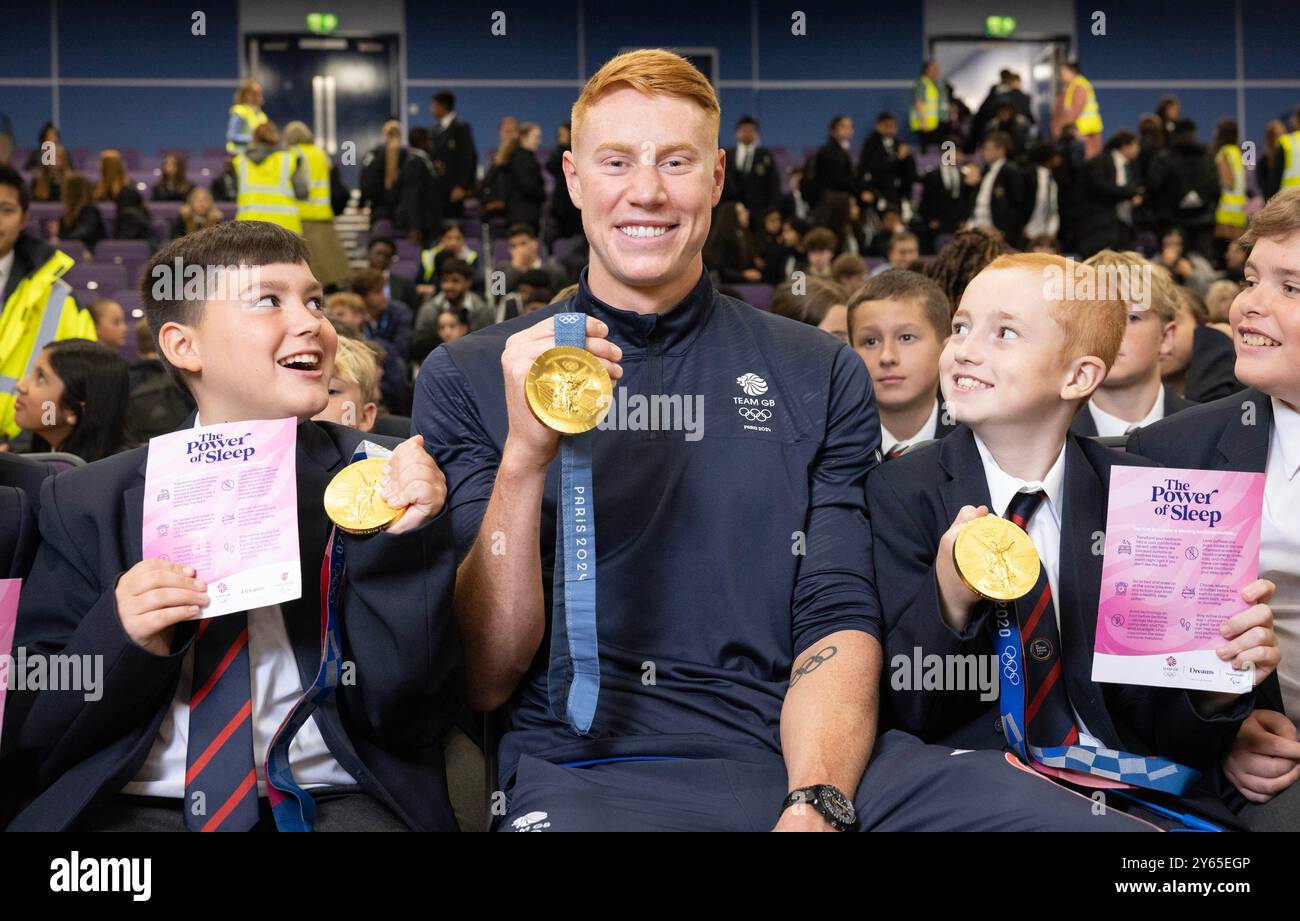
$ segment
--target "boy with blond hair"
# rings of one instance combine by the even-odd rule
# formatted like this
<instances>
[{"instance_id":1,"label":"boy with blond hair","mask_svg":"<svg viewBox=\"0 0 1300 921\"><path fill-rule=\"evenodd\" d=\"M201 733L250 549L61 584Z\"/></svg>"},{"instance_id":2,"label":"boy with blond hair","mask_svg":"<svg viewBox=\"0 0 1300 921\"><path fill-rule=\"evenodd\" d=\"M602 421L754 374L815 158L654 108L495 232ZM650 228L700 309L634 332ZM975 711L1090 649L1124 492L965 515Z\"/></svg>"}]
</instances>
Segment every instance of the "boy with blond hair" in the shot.
<instances>
[{"instance_id":1,"label":"boy with blond hair","mask_svg":"<svg viewBox=\"0 0 1300 921\"><path fill-rule=\"evenodd\" d=\"M1195 404L1183 398L1171 387L1162 383L1162 358L1172 352L1177 324L1178 296L1175 284L1166 270L1149 262L1136 252L1105 249L1088 258L1083 265L1093 270L1094 282L1127 297L1125 333L1118 352L1105 377L1090 399L1075 417L1071 430L1080 435L1099 436L1121 436Z\"/></svg>"},{"instance_id":2,"label":"boy with blond hair","mask_svg":"<svg viewBox=\"0 0 1300 921\"><path fill-rule=\"evenodd\" d=\"M372 432L378 414L379 390L379 366L375 351L363 340L339 336L334 372L329 381L329 402L325 409L312 418L317 421L326 421L355 428L363 432Z\"/></svg>"}]
</instances>

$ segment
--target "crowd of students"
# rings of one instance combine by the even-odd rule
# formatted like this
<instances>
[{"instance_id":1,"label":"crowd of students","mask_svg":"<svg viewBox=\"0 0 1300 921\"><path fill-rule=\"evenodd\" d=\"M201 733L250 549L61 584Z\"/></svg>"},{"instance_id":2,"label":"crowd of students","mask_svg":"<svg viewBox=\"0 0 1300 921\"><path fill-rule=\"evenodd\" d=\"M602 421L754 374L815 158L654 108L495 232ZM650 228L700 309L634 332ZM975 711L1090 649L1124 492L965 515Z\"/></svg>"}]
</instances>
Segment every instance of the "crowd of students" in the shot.
<instances>
[{"instance_id":1,"label":"crowd of students","mask_svg":"<svg viewBox=\"0 0 1300 921\"><path fill-rule=\"evenodd\" d=\"M180 808L209 759L185 760L190 671L219 631L194 629L208 589L192 568L139 557L143 438L202 420L297 418L304 597L274 612L250 612L240 656L256 669L319 653L320 598L312 581L329 534L318 496L364 435L396 450L383 491L408 512L386 534L347 535L346 644L364 679L319 709L298 764L320 800L317 828L454 828L441 753L454 724L474 734L467 710L511 709L499 780L510 801L502 827L609 828L1028 828L1140 830L1184 808L1225 827L1294 828L1299 769L1295 499L1300 193L1285 182L1248 225L1167 211L1190 188L1190 128L1164 103L1169 145L1120 131L1091 158L1063 120L1047 155L1006 129L1020 114L1009 73L978 133L957 138L935 121L937 69L927 64L912 127L951 156L923 179L920 211L910 206L916 173L892 115L882 116L854 165L851 120L832 119L828 142L783 192L752 118L737 123L737 146L715 160L719 107L712 87L678 55L648 50L619 55L590 80L574 108L577 143L565 150L586 243L578 265L541 255L538 212L502 199L510 264L487 268L450 214L481 189L468 171L389 141L374 156L395 218L410 162L446 180L448 195L411 275L395 270L393 238L371 237L364 268L328 288L313 270L310 240L266 220L221 221L166 244L149 265L260 266L268 308L235 312L144 285L139 364L131 368L108 346L127 335L120 305L90 304L94 334L43 342L16 388L13 422L32 452L66 451L95 462L32 486L19 457L0 458L41 523L13 559L27 577L14 644L49 653L109 655L114 663L101 699L32 690L12 696L0 751L0 816L17 828L269 827L265 776L214 771L211 823ZM1102 558L1088 549L1105 520L1110 469L1120 463L1266 472L1261 572L1222 631L1221 660L1252 669L1257 687L1243 696L1093 683L1090 666ZM561 441L529 413L522 380L566 309L585 313L587 346L626 394L703 394L712 435L697 442L616 427L594 439L601 536L596 732L574 726L583 636L544 650L542 637L578 614L551 613L559 501L551 468ZM1004 746L1032 762L981 690L901 687L889 675L900 655L996 656L997 612L957 576L951 546L960 527L986 513L1018 518L1044 565L1019 626L1049 651L1024 731L1031 751L1061 745L1178 767L1187 783L1155 804L1097 815L1087 799L1006 765ZM19 236L30 192L13 171L0 170L0 245ZM1078 267L1132 287L1047 295L1043 279ZM492 162L500 175L524 175L514 157L537 149L536 126L523 125ZM448 94L434 99L442 153L468 146ZM289 692L250 709L263 744L293 701ZM771 311L753 310L728 284L776 283ZM258 138L257 110L231 115L231 143ZM731 412L742 395L766 394L760 427ZM1158 255L1131 248L1144 220L1165 242ZM661 144L668 168L621 155ZM979 138L983 168L962 158ZM525 552L497 551L500 534ZM970 798L972 783L1000 794Z\"/></svg>"}]
</instances>

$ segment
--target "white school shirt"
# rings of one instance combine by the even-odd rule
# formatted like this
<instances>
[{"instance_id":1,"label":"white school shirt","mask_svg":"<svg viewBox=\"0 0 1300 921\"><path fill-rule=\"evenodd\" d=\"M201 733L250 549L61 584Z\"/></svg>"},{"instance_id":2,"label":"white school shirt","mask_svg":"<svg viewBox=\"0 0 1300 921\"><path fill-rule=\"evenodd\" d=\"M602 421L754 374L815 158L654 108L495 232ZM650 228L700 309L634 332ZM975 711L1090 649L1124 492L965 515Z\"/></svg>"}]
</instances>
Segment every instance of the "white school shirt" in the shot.
<instances>
[{"instance_id":1,"label":"white school shirt","mask_svg":"<svg viewBox=\"0 0 1300 921\"><path fill-rule=\"evenodd\" d=\"M0 310L3 310L3 300L2 296L10 276L13 270L16 258L15 253L12 249L5 257L0 257Z\"/></svg>"},{"instance_id":2,"label":"white school shirt","mask_svg":"<svg viewBox=\"0 0 1300 921\"><path fill-rule=\"evenodd\" d=\"M1038 553L1041 563L1047 574L1059 634L1061 630L1060 599L1058 578L1061 537L1061 514L1063 499L1065 467L1065 446L1043 480L1035 482L1025 481L1003 471L978 435L973 436L981 457L991 503L990 512L1003 518L1013 498L1017 493L1042 491L1047 495L1027 524L1026 530ZM1076 709L1070 704L1079 732L1079 745L1102 747L1101 741L1090 735Z\"/></svg>"},{"instance_id":3,"label":"white school shirt","mask_svg":"<svg viewBox=\"0 0 1300 921\"><path fill-rule=\"evenodd\" d=\"M1034 208L1025 230L1026 237L1031 238L1044 235L1057 236L1060 223L1058 201L1058 189L1050 171L1046 167L1038 166L1036 170L1037 181Z\"/></svg>"},{"instance_id":4,"label":"white school shirt","mask_svg":"<svg viewBox=\"0 0 1300 921\"><path fill-rule=\"evenodd\" d=\"M1006 162L1005 158L995 162L988 167L977 194L970 225L977 227L994 227L991 212L991 201L994 187L998 174Z\"/></svg>"},{"instance_id":5,"label":"white school shirt","mask_svg":"<svg viewBox=\"0 0 1300 921\"><path fill-rule=\"evenodd\" d=\"M1274 629L1277 636L1282 658L1277 670L1287 715L1293 720L1300 718L1300 625L1300 476L1300 413L1280 399L1272 398L1274 421L1267 461L1261 540L1259 576L1275 583L1277 590L1270 605L1274 615Z\"/></svg>"},{"instance_id":6,"label":"white school shirt","mask_svg":"<svg viewBox=\"0 0 1300 921\"><path fill-rule=\"evenodd\" d=\"M1092 417L1099 437L1105 437L1125 435L1138 428L1147 426L1164 418L1165 414L1165 396L1163 386L1158 389L1154 405L1143 419L1135 423L1120 418L1104 411L1090 400L1088 410Z\"/></svg>"},{"instance_id":7,"label":"white school shirt","mask_svg":"<svg viewBox=\"0 0 1300 921\"><path fill-rule=\"evenodd\" d=\"M881 422L881 455L887 455L896 445L906 446L923 442L934 438L937 430L939 404L937 400L933 403L931 414L918 432L910 438L903 440L896 437Z\"/></svg>"},{"instance_id":8,"label":"white school shirt","mask_svg":"<svg viewBox=\"0 0 1300 921\"><path fill-rule=\"evenodd\" d=\"M266 796L265 766L268 749L276 731L304 691L279 604L247 611L254 756L259 796ZM183 659L181 675L171 704L146 760L133 779L121 789L124 794L174 798L184 798L189 716L194 650L192 645ZM289 756L295 780L303 788L356 784L355 780L331 754L312 716L302 725L290 745Z\"/></svg>"}]
</instances>

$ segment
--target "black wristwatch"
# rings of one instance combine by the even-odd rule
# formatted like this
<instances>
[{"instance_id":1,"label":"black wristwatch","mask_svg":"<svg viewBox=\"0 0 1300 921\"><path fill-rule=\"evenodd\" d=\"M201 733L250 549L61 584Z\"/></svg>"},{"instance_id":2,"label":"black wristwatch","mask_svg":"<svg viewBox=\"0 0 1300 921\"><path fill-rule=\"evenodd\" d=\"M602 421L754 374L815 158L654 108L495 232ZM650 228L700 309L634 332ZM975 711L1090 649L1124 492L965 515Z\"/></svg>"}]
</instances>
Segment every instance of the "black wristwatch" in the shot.
<instances>
[{"instance_id":1,"label":"black wristwatch","mask_svg":"<svg viewBox=\"0 0 1300 921\"><path fill-rule=\"evenodd\" d=\"M825 784L796 789L787 795L782 806L782 812L796 804L805 804L810 806L826 819L835 831L851 830L857 826L858 818L853 802L834 786Z\"/></svg>"}]
</instances>

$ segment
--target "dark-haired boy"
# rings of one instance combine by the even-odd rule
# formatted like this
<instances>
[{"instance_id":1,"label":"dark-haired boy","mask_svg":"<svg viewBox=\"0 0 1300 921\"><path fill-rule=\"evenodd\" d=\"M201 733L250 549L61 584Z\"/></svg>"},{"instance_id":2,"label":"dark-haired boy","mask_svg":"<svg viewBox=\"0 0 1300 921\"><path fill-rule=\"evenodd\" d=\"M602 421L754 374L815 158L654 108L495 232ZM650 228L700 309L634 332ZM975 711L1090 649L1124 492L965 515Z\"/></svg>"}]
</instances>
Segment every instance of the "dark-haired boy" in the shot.
<instances>
[{"instance_id":1,"label":"dark-haired boy","mask_svg":"<svg viewBox=\"0 0 1300 921\"><path fill-rule=\"evenodd\" d=\"M882 456L888 460L900 455L911 445L946 436L955 427L950 415L943 410L939 393L939 357L949 334L951 314L948 299L936 283L917 272L894 270L872 277L850 297L848 308L849 340L870 371L880 419Z\"/></svg>"},{"instance_id":2,"label":"dark-haired boy","mask_svg":"<svg viewBox=\"0 0 1300 921\"><path fill-rule=\"evenodd\" d=\"M1091 550L1097 534L1105 530L1110 470L1116 464L1151 465L1068 432L1073 415L1097 388L1119 349L1127 320L1124 301L1044 297L1050 274L1069 271L1061 256L1021 254L999 257L971 281L955 314L940 362L941 385L949 409L961 424L948 438L874 469L866 486L871 519L892 525L873 529L873 561L886 624L887 669L912 669L916 657L994 657L999 639L1019 627L1022 651L1008 661L1021 661L1023 710L1018 712L1003 685L995 701L980 687L923 688L885 678L890 707L901 729L966 749L1015 748L1077 750L1100 766L1118 751L1125 780L1142 781L1166 767L1149 760L1154 755L1204 774L1221 758L1253 704L1254 692L1239 696L1094 682L1090 678L1103 557ZM1026 530L1043 566L1037 584L1011 607L1012 626L999 620L1007 615L969 589L960 578L953 557L954 540L964 524L990 513L1010 518ZM1243 589L1243 612L1225 622L1219 657L1238 666L1252 661L1258 683L1278 665L1269 599L1274 585L1261 578ZM1184 792L1226 817L1226 811L1183 769Z\"/></svg>"},{"instance_id":3,"label":"dark-haired boy","mask_svg":"<svg viewBox=\"0 0 1300 921\"><path fill-rule=\"evenodd\" d=\"M423 303L416 315L414 331L411 338L411 361L418 365L440 342L437 327L437 316L447 308L468 311L470 330L474 331L490 326L495 322L495 313L482 296L472 289L473 270L470 265L459 259L449 259L442 264L439 293Z\"/></svg>"},{"instance_id":4,"label":"dark-haired boy","mask_svg":"<svg viewBox=\"0 0 1300 921\"><path fill-rule=\"evenodd\" d=\"M266 777L267 750L281 725L321 678L325 586L341 577L336 638L351 681L337 679L293 737L287 756L293 782L315 801L315 829L453 829L440 748L459 689L459 651L449 616L454 567L443 478L418 437L404 442L370 436L392 451L383 495L405 513L385 532L363 537L334 532L347 560L342 575L322 566L333 530L322 506L326 484L350 462L363 434L343 426L307 421L326 406L337 341L301 237L266 222L224 222L180 239L156 253L141 282L147 314L163 360L197 399L196 425L249 420L297 418L296 476L302 596L295 601L199 621L209 596L193 568L141 555L146 447L47 480L41 502L42 543L21 601L14 646L30 654L103 657L103 679L95 699L67 690L19 691L10 698L4 735L6 769L22 779L23 806L11 829L244 830L273 828ZM205 272L212 285L196 292L166 284L169 273L187 275Z\"/></svg>"}]
</instances>

